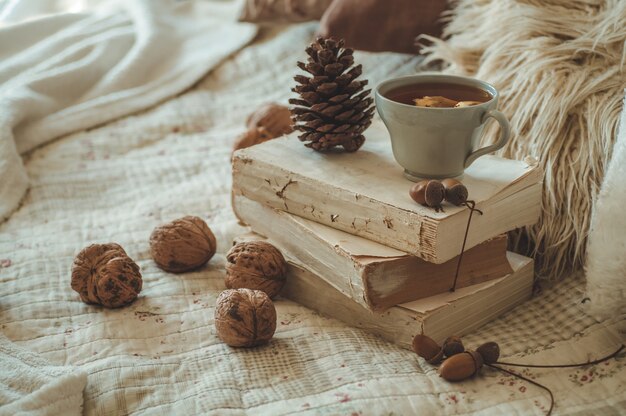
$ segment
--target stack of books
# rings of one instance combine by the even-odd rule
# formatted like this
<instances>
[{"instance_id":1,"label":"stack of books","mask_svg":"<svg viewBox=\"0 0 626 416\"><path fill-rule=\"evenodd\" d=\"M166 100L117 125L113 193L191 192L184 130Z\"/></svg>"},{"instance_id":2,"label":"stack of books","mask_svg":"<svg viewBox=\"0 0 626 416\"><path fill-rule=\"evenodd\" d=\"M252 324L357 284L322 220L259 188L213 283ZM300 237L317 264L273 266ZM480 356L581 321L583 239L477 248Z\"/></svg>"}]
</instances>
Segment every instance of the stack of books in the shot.
<instances>
[{"instance_id":1,"label":"stack of books","mask_svg":"<svg viewBox=\"0 0 626 416\"><path fill-rule=\"evenodd\" d=\"M540 210L542 173L538 167L522 162L490 156L479 158L460 178L483 215L473 215L455 290L451 292L470 210L466 207L458 207L445 203L443 212L419 205L408 196L412 183L404 178L401 167L393 159L388 134L381 123L374 123L367 132L365 145L356 153L317 153L303 146L294 134L235 152L233 159L233 208L240 221L250 226L252 232L238 237L239 241L266 239L282 251L290 266L284 296L326 315L371 332L409 349L414 335L422 332L440 342L450 335L462 335L475 329L530 297L533 283L533 260L507 251L507 231L536 223Z\"/></svg>"}]
</instances>

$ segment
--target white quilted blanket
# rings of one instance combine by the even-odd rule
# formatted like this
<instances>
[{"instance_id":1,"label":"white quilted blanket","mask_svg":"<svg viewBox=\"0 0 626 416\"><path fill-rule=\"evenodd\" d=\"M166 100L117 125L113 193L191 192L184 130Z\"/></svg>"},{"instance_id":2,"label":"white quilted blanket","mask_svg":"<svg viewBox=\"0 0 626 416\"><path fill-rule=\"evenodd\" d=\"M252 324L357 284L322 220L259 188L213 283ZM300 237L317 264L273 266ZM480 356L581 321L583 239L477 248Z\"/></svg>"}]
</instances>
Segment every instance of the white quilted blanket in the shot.
<instances>
[{"instance_id":1,"label":"white quilted blanket","mask_svg":"<svg viewBox=\"0 0 626 416\"><path fill-rule=\"evenodd\" d=\"M20 209L0 227L0 329L18 345L36 352L56 365L75 365L88 373L84 414L327 414L358 415L385 414L543 414L548 404L547 394L530 384L485 368L476 379L454 385L441 380L434 369L411 353L285 300L277 300L278 330L270 345L255 349L231 349L220 342L215 335L213 316L214 302L223 285L224 256L234 235L240 232L229 206L230 149L235 136L243 131L245 116L259 105L270 100L286 103L296 62L315 27L307 24L264 32L261 38L213 71L194 89L149 111L66 137L30 153L25 164L32 186ZM624 339L611 322L601 324L582 312L583 280L575 276L465 339L470 347L489 340L498 341L508 361L541 363L579 361L611 352ZM110 241L119 242L141 267L145 285L138 300L124 309L108 310L84 304L70 288L70 269L73 256L88 243ZM524 374L550 386L555 393L558 414L616 414L626 412L626 359L623 353L617 359L594 367L552 370L523 370ZM160 271L150 259L147 238L155 225L186 214L202 216L218 236L218 253L203 270L178 276ZM372 84L388 76L413 72L416 61L406 56L386 54L357 54Z\"/></svg>"}]
</instances>

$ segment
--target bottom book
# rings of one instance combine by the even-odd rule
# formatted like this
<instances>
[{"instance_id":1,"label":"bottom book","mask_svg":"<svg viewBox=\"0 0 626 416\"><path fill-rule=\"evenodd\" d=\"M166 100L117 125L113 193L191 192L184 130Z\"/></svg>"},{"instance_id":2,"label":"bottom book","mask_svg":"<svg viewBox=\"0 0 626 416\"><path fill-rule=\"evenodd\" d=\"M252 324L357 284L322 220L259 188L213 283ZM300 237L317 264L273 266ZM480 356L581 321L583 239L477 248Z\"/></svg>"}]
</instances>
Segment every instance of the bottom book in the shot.
<instances>
[{"instance_id":1,"label":"bottom book","mask_svg":"<svg viewBox=\"0 0 626 416\"><path fill-rule=\"evenodd\" d=\"M450 292L395 306L382 313L371 312L339 292L322 279L295 262L289 260L289 275L282 295L313 310L379 336L404 348L411 349L412 339L417 333L422 333L441 343L450 335L463 335L475 330L530 298L532 292L534 272L532 259L513 253L507 253L514 272L502 278Z\"/></svg>"},{"instance_id":2,"label":"bottom book","mask_svg":"<svg viewBox=\"0 0 626 416\"><path fill-rule=\"evenodd\" d=\"M524 302L531 296L534 276L534 263L532 259L509 251L507 255L513 272L501 278L471 286L391 307L382 313L372 312L343 294L301 264L287 252L283 252L289 264L289 274L281 295L327 316L338 319L351 326L360 328L407 349L411 349L412 339L417 334L422 333L441 343L450 335L463 335L471 332ZM265 240L260 235L248 233L237 238L236 241Z\"/></svg>"}]
</instances>

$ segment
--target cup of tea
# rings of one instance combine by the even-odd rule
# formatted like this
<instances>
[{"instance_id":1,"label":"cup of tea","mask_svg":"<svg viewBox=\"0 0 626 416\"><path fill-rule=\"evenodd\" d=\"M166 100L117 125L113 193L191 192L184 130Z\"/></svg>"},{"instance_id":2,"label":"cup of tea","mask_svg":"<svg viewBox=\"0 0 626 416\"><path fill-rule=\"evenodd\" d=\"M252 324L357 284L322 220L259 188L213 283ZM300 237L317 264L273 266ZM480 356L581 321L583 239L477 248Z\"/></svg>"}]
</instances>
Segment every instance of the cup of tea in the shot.
<instances>
[{"instance_id":1,"label":"cup of tea","mask_svg":"<svg viewBox=\"0 0 626 416\"><path fill-rule=\"evenodd\" d=\"M405 176L414 182L424 178L444 178L460 176L477 158L501 148L506 144L510 132L508 120L502 113L496 110L498 102L498 91L491 85L486 82L466 77L437 74L420 74L386 80L378 85L375 90L376 107L390 134L393 153L396 160L405 170ZM486 123L491 117L500 124L500 136L495 144L479 148L482 131Z\"/></svg>"}]
</instances>

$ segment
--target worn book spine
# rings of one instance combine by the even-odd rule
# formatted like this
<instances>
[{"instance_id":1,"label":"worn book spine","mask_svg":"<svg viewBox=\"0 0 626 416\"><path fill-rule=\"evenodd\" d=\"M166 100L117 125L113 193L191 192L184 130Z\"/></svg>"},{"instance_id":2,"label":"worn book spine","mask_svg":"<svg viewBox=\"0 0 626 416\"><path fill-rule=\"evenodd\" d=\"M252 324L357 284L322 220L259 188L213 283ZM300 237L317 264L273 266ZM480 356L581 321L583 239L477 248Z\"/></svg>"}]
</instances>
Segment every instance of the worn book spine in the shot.
<instances>
[{"instance_id":1,"label":"worn book spine","mask_svg":"<svg viewBox=\"0 0 626 416\"><path fill-rule=\"evenodd\" d=\"M457 211L452 215L422 215L423 210L411 211L366 197L350 190L330 185L263 161L250 158L244 152L233 155L233 192L235 196L243 196L268 206L294 214L411 254L433 263L443 263L459 255L470 209L457 210L454 206L447 209ZM533 224L537 221L540 211L541 183L535 182L512 194L503 193L502 197L496 197L477 205L484 215L474 215L467 241L466 249L472 248L486 240L515 228ZM407 180L406 187L406 199L410 185Z\"/></svg>"},{"instance_id":2,"label":"worn book spine","mask_svg":"<svg viewBox=\"0 0 626 416\"><path fill-rule=\"evenodd\" d=\"M394 305L427 297L447 291L452 285L456 270L458 257L439 265L427 262L414 256L387 248L359 237L265 206L239 195L233 198L233 208L242 222L252 227L253 231L266 237L288 257L298 260L346 296L372 311L383 311ZM467 251L464 255L457 284L458 289L510 274L512 270L506 255L507 240L506 235L499 235Z\"/></svg>"},{"instance_id":3,"label":"worn book spine","mask_svg":"<svg viewBox=\"0 0 626 416\"><path fill-rule=\"evenodd\" d=\"M517 306L529 298L532 292L533 276L533 263L532 259L510 253L510 259L514 272L503 278L482 284L482 289L472 292L471 287L460 290L470 292L465 295L459 293L455 299L452 294L443 294L428 299L428 310L421 310L419 301L392 307L383 313L371 312L340 293L318 276L301 265L290 261L289 274L283 296L327 316L340 320L347 324L367 331L404 348L411 349L412 338L420 332L440 343L450 335L463 335L471 332Z\"/></svg>"}]
</instances>

